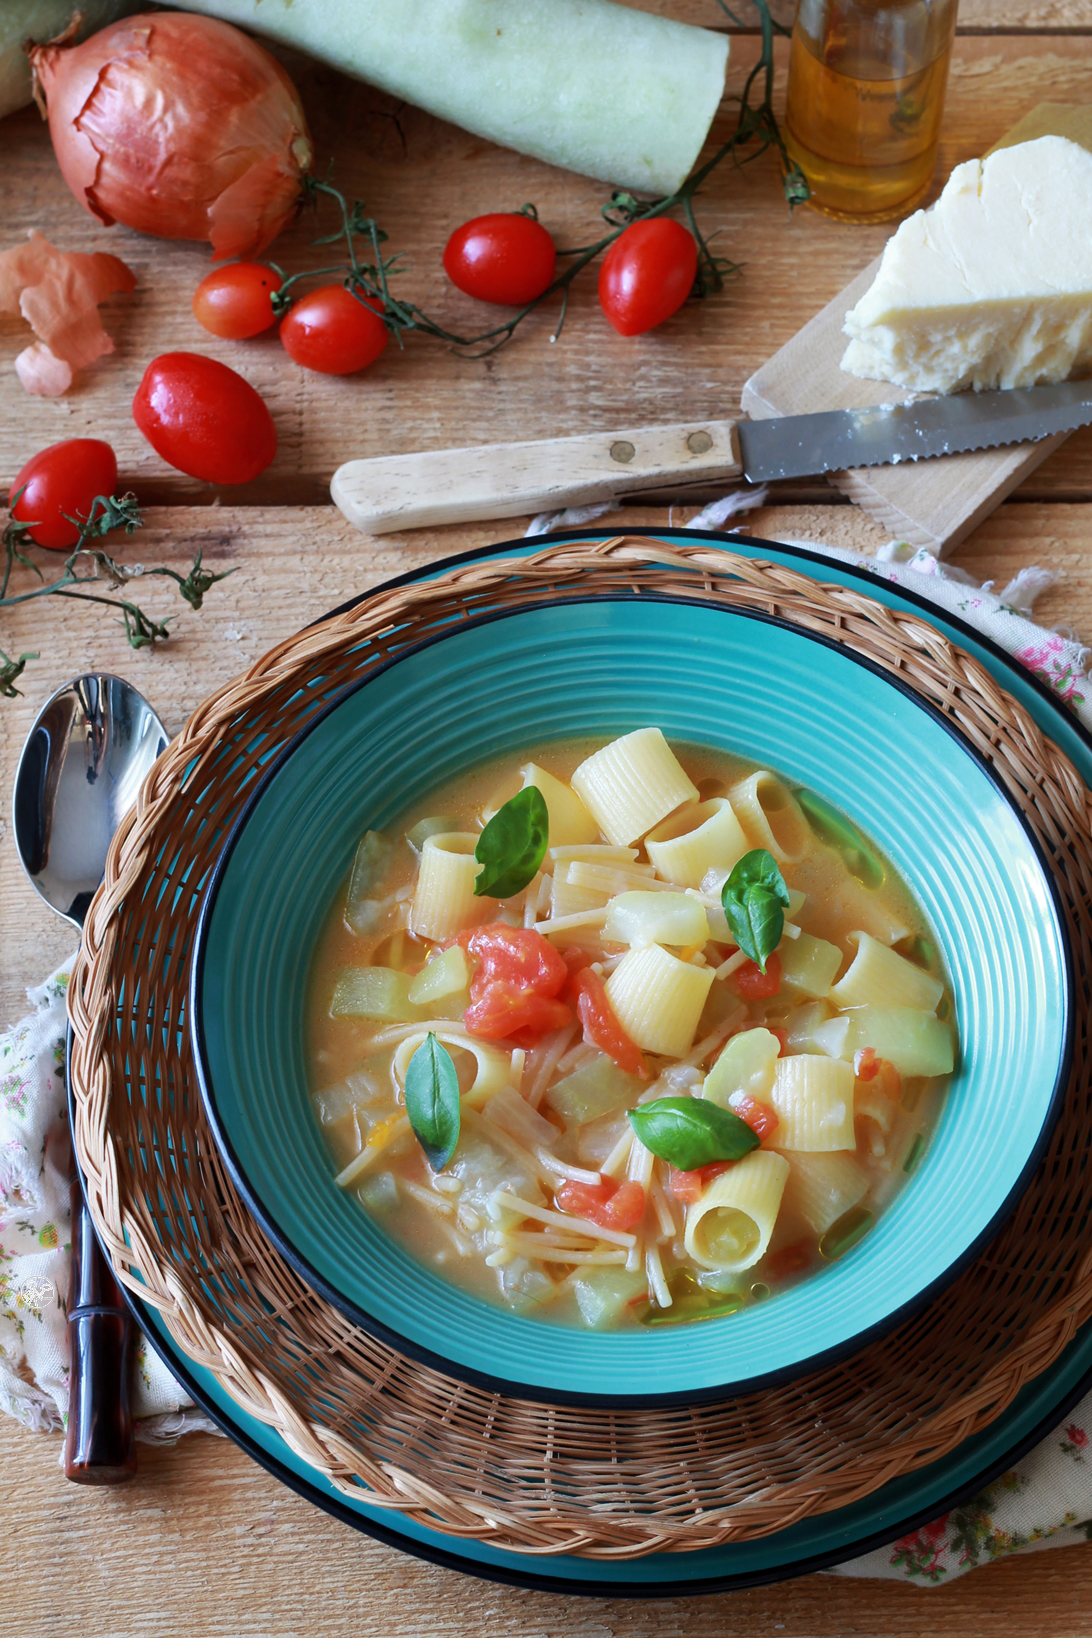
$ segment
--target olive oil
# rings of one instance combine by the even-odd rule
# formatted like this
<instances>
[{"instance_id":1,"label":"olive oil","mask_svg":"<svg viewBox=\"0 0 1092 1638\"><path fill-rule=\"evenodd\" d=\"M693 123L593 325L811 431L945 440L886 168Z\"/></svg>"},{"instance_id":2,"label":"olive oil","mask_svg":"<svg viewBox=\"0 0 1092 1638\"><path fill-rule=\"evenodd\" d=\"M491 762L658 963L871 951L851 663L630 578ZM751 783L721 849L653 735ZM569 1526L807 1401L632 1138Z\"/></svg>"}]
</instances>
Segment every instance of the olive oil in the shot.
<instances>
[{"instance_id":1,"label":"olive oil","mask_svg":"<svg viewBox=\"0 0 1092 1638\"><path fill-rule=\"evenodd\" d=\"M792 40L785 136L787 150L809 181L812 207L839 219L858 222L879 221L907 213L923 198L932 181L947 78L956 6L948 0L801 0Z\"/></svg>"}]
</instances>

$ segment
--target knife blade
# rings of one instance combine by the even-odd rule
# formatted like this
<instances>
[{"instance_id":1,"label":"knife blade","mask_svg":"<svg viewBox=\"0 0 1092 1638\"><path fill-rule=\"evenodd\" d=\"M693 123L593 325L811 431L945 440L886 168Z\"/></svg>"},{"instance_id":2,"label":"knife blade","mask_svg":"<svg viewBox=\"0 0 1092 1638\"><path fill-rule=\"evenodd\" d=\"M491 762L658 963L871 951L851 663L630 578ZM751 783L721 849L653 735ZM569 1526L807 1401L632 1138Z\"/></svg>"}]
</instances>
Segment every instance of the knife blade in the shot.
<instances>
[{"instance_id":1,"label":"knife blade","mask_svg":"<svg viewBox=\"0 0 1092 1638\"><path fill-rule=\"evenodd\" d=\"M1026 389L1013 389L754 421L732 420L694 421L561 438L388 456L347 462L333 474L331 496L350 522L370 534L451 523L510 517L613 500L654 490L677 491L743 477L755 483L873 465L892 464L1033 441L1092 422L1092 379Z\"/></svg>"},{"instance_id":2,"label":"knife blade","mask_svg":"<svg viewBox=\"0 0 1092 1638\"><path fill-rule=\"evenodd\" d=\"M1025 389L1008 389L927 399L908 404L890 404L737 423L743 475L752 483L827 473L848 468L890 464L1034 441L1056 433L1073 430L1092 421L1092 379Z\"/></svg>"}]
</instances>

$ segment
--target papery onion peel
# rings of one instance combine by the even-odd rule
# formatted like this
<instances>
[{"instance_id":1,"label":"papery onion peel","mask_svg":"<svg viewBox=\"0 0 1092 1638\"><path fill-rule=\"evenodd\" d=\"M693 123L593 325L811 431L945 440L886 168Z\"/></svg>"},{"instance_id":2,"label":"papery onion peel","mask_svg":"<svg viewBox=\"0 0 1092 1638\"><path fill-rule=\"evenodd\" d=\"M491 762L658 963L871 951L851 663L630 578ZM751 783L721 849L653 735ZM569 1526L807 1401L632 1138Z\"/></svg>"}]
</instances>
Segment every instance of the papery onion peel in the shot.
<instances>
[{"instance_id":1,"label":"papery onion peel","mask_svg":"<svg viewBox=\"0 0 1092 1638\"><path fill-rule=\"evenodd\" d=\"M257 256L294 217L313 152L301 101L287 73L262 47L231 25L204 16L167 12L134 16L107 27L78 46L58 41L28 48L39 101L44 94L53 147L72 194L107 226L117 222L157 237L210 240L215 258Z\"/></svg>"},{"instance_id":2,"label":"papery onion peel","mask_svg":"<svg viewBox=\"0 0 1092 1638\"><path fill-rule=\"evenodd\" d=\"M106 253L62 252L33 230L27 243L0 253L0 311L20 312L40 339L17 356L14 366L26 390L36 396L57 397L67 390L75 371L114 349L114 344L104 330L97 312L98 304L114 292L134 290L137 278L121 259Z\"/></svg>"}]
</instances>

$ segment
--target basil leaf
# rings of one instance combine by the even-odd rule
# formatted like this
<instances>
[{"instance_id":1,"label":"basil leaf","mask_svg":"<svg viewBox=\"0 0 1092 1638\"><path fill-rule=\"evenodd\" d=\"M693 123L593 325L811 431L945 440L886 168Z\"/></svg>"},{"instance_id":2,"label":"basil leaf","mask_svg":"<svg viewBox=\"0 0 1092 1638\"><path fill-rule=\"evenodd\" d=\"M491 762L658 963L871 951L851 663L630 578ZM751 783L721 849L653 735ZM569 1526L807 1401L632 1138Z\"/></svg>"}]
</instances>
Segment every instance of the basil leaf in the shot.
<instances>
[{"instance_id":1,"label":"basil leaf","mask_svg":"<svg viewBox=\"0 0 1092 1638\"><path fill-rule=\"evenodd\" d=\"M627 1114L637 1138L656 1156L681 1171L690 1171L719 1160L737 1160L759 1145L760 1139L748 1124L732 1112L704 1099L681 1097L666 1097L629 1109Z\"/></svg>"},{"instance_id":2,"label":"basil leaf","mask_svg":"<svg viewBox=\"0 0 1092 1638\"><path fill-rule=\"evenodd\" d=\"M863 835L846 815L815 793L804 789L797 789L793 793L812 830L820 839L840 854L850 872L867 888L874 890L882 885L885 873L882 863Z\"/></svg>"},{"instance_id":3,"label":"basil leaf","mask_svg":"<svg viewBox=\"0 0 1092 1638\"><path fill-rule=\"evenodd\" d=\"M533 879L543 860L548 845L549 819L545 800L536 786L528 786L507 802L494 814L482 831L475 850L475 859L484 867L475 880L474 895L504 899L518 893Z\"/></svg>"},{"instance_id":4,"label":"basil leaf","mask_svg":"<svg viewBox=\"0 0 1092 1638\"><path fill-rule=\"evenodd\" d=\"M411 1126L434 1172L440 1172L451 1158L459 1139L461 1106L457 1074L450 1053L430 1031L425 1040L410 1059L405 1076L405 1105Z\"/></svg>"},{"instance_id":5,"label":"basil leaf","mask_svg":"<svg viewBox=\"0 0 1092 1638\"><path fill-rule=\"evenodd\" d=\"M753 849L739 860L727 879L722 890L722 904L727 921L739 947L765 973L767 957L776 949L784 930L784 909L790 902L787 886L775 860L767 849Z\"/></svg>"}]
</instances>

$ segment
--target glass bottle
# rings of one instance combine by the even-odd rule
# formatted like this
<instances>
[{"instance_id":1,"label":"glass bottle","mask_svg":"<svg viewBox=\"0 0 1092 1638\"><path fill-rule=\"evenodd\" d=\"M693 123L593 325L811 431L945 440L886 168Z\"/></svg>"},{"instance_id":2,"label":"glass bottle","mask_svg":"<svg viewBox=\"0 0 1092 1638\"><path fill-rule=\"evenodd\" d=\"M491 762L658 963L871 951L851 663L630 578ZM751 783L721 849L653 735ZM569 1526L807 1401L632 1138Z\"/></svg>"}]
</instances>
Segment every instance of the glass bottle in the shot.
<instances>
[{"instance_id":1,"label":"glass bottle","mask_svg":"<svg viewBox=\"0 0 1092 1638\"><path fill-rule=\"evenodd\" d=\"M785 128L786 149L809 181L812 207L844 221L875 222L907 214L922 199L932 182L958 0L799 0L792 36Z\"/></svg>"}]
</instances>

